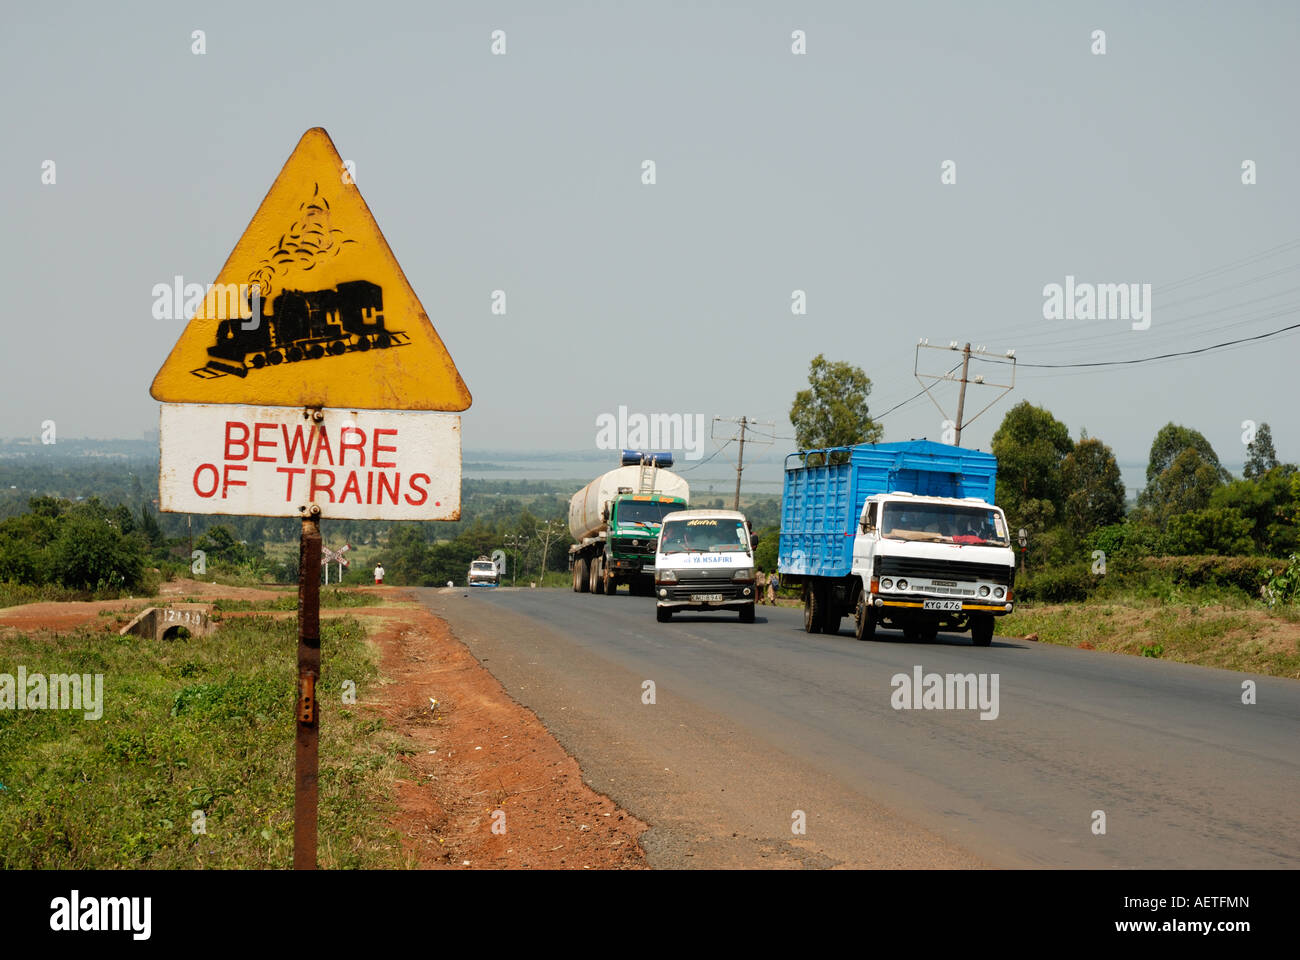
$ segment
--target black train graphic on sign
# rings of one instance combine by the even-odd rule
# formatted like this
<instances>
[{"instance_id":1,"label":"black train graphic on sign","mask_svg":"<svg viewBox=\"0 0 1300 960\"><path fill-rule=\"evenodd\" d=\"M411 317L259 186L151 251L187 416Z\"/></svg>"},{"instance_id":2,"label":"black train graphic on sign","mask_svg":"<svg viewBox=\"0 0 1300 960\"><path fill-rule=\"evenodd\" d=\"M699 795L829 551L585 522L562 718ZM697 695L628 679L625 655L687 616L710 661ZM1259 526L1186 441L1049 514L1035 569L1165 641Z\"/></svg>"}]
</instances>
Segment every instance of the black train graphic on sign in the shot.
<instances>
[{"instance_id":1,"label":"black train graphic on sign","mask_svg":"<svg viewBox=\"0 0 1300 960\"><path fill-rule=\"evenodd\" d=\"M205 366L191 372L205 380L229 374L245 377L258 369L363 351L402 346L410 341L404 332L385 328L382 288L365 280L339 283L335 288L312 291L284 290L271 299L271 313L263 312L255 327L244 329L253 321L237 318L222 320L218 326L216 343L208 348L209 359Z\"/></svg>"}]
</instances>

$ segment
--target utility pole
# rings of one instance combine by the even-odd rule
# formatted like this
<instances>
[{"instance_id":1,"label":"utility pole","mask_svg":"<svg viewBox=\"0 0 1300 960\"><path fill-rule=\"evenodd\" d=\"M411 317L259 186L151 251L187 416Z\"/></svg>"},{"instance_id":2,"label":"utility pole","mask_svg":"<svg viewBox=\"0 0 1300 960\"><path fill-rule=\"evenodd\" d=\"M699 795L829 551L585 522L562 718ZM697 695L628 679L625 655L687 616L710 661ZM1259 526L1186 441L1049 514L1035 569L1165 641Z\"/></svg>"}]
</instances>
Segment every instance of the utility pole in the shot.
<instances>
[{"instance_id":1,"label":"utility pole","mask_svg":"<svg viewBox=\"0 0 1300 960\"><path fill-rule=\"evenodd\" d=\"M964 346L961 378L959 389L959 395L955 425L955 438L954 445L960 447L963 422L964 405L971 350L971 345L968 341Z\"/></svg>"},{"instance_id":2,"label":"utility pole","mask_svg":"<svg viewBox=\"0 0 1300 960\"><path fill-rule=\"evenodd\" d=\"M546 565L547 555L551 546L560 535L567 530L567 521L552 519L537 527L534 532L535 537L540 541L541 553L541 566L539 579L544 580Z\"/></svg>"},{"instance_id":3,"label":"utility pole","mask_svg":"<svg viewBox=\"0 0 1300 960\"><path fill-rule=\"evenodd\" d=\"M775 429L775 424L770 421L760 421L744 416L736 418L713 417L713 426L716 430L717 422L727 422L739 424L739 431L738 435L721 438L717 437L715 432L713 437L715 441L721 440L727 442L738 439L739 451L736 469L736 483L733 504L733 509L739 510L739 501L743 468L743 455L746 442L753 443L762 442L757 439L747 438L747 432L749 428L763 425ZM765 436L760 430L756 436L761 438ZM769 445L772 441L770 435L766 441Z\"/></svg>"},{"instance_id":4,"label":"utility pole","mask_svg":"<svg viewBox=\"0 0 1300 960\"><path fill-rule=\"evenodd\" d=\"M742 415L740 419L739 449L737 467L736 469L737 473L735 493L733 504L733 510L739 510L739 500L741 485L741 477L743 470L743 454L745 439L745 434L748 421L746 417Z\"/></svg>"},{"instance_id":5,"label":"utility pole","mask_svg":"<svg viewBox=\"0 0 1300 960\"><path fill-rule=\"evenodd\" d=\"M528 542L528 538L515 534L505 537L505 543L513 548L514 554L514 563L512 569L512 587L516 585L517 574L519 563L519 554L523 546Z\"/></svg>"},{"instance_id":6,"label":"utility pole","mask_svg":"<svg viewBox=\"0 0 1300 960\"><path fill-rule=\"evenodd\" d=\"M985 412L1004 395L1014 389L1016 368L1015 351L1010 349L1002 353L989 352L983 345L973 349L969 341L961 348L956 341L951 341L946 348L930 344L926 338L920 338L916 348L916 360L914 364L914 376L945 419L944 428L945 435L951 423L953 431L953 445L960 446L963 429ZM959 378L954 375L956 366L941 374L919 372L919 354L922 348L960 351L961 357L960 363L961 373ZM1002 388L1001 392L969 419L965 415L965 401L967 384ZM959 381L959 390L955 420L949 420L946 412L931 391L931 385L926 382ZM972 357L983 358L987 362L1011 366L1010 383L993 383L980 374L970 376L970 365Z\"/></svg>"}]
</instances>

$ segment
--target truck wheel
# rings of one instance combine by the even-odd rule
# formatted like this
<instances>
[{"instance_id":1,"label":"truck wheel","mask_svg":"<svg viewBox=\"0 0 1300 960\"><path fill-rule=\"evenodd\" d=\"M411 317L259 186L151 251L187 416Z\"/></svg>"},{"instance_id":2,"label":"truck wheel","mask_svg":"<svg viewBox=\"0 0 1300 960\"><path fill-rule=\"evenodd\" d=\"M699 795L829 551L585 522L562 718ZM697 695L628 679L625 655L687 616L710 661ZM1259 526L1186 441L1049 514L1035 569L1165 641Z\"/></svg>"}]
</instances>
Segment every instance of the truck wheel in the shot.
<instances>
[{"instance_id":1,"label":"truck wheel","mask_svg":"<svg viewBox=\"0 0 1300 960\"><path fill-rule=\"evenodd\" d=\"M874 612L867 602L867 594L864 590L859 596L856 614L855 631L855 636L860 642L874 639L876 625Z\"/></svg>"},{"instance_id":2,"label":"truck wheel","mask_svg":"<svg viewBox=\"0 0 1300 960\"><path fill-rule=\"evenodd\" d=\"M603 575L604 557L596 557L591 560L589 574L589 591L593 594L602 594L604 591L604 580Z\"/></svg>"},{"instance_id":3,"label":"truck wheel","mask_svg":"<svg viewBox=\"0 0 1300 960\"><path fill-rule=\"evenodd\" d=\"M805 586L804 599L804 628L806 633L821 633L823 625L823 614L824 596L818 587L810 584Z\"/></svg>"},{"instance_id":4,"label":"truck wheel","mask_svg":"<svg viewBox=\"0 0 1300 960\"><path fill-rule=\"evenodd\" d=\"M755 605L752 603L740 608L739 613L740 622L750 624L755 623Z\"/></svg>"},{"instance_id":5,"label":"truck wheel","mask_svg":"<svg viewBox=\"0 0 1300 960\"><path fill-rule=\"evenodd\" d=\"M827 598L823 597L824 606L823 609L822 633L833 635L837 635L840 631L842 616L832 608Z\"/></svg>"},{"instance_id":6,"label":"truck wheel","mask_svg":"<svg viewBox=\"0 0 1300 960\"><path fill-rule=\"evenodd\" d=\"M970 626L972 638L975 646L987 647L991 645L994 632L994 617L987 615L972 617Z\"/></svg>"},{"instance_id":7,"label":"truck wheel","mask_svg":"<svg viewBox=\"0 0 1300 960\"><path fill-rule=\"evenodd\" d=\"M606 595L613 595L617 593L619 582L610 571L605 570L603 573L602 593Z\"/></svg>"},{"instance_id":8,"label":"truck wheel","mask_svg":"<svg viewBox=\"0 0 1300 960\"><path fill-rule=\"evenodd\" d=\"M656 620L661 623L670 622L672 615L672 610L673 609L656 605Z\"/></svg>"},{"instance_id":9,"label":"truck wheel","mask_svg":"<svg viewBox=\"0 0 1300 960\"><path fill-rule=\"evenodd\" d=\"M589 579L589 564L587 558L579 558L575 564L575 586L578 592L588 592L590 586Z\"/></svg>"}]
</instances>

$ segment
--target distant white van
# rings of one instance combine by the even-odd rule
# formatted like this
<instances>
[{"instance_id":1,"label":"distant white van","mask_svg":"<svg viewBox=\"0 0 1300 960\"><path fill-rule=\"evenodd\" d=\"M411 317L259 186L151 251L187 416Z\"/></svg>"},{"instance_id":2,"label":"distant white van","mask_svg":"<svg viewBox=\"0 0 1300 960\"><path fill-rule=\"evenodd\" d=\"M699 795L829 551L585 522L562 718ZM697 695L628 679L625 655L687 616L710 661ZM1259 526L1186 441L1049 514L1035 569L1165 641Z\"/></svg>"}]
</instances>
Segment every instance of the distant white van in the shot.
<instances>
[{"instance_id":1,"label":"distant white van","mask_svg":"<svg viewBox=\"0 0 1300 960\"><path fill-rule=\"evenodd\" d=\"M664 516L656 548L655 567L656 614L659 622L669 621L674 611L732 609L739 612L741 622L752 623L755 617L756 586L752 536L745 516L738 511L724 510L693 509L673 512Z\"/></svg>"},{"instance_id":2,"label":"distant white van","mask_svg":"<svg viewBox=\"0 0 1300 960\"><path fill-rule=\"evenodd\" d=\"M495 563L487 557L480 557L471 563L468 575L468 586L497 586L499 582L499 572Z\"/></svg>"}]
</instances>

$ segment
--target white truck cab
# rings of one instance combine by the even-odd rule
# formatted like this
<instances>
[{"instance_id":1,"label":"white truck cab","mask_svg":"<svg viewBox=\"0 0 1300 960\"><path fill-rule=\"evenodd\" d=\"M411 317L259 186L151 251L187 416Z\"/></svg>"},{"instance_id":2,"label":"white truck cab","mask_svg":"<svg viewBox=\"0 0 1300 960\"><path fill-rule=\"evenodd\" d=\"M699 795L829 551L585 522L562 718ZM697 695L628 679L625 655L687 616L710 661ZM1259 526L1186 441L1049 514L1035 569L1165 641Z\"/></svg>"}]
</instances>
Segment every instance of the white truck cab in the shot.
<instances>
[{"instance_id":1,"label":"white truck cab","mask_svg":"<svg viewBox=\"0 0 1300 960\"><path fill-rule=\"evenodd\" d=\"M1003 510L981 499L919 496L897 492L871 495L864 502L853 544L852 575L862 578L858 612L859 634L873 632L877 623L888 622L919 638L932 638L940 627L970 629L975 644L987 646L993 636L994 617L1011 613L1015 559Z\"/></svg>"},{"instance_id":2,"label":"white truck cab","mask_svg":"<svg viewBox=\"0 0 1300 960\"><path fill-rule=\"evenodd\" d=\"M673 512L664 516L656 547L655 576L656 615L659 622L669 621L675 610L737 609L742 622L754 623L756 592L752 534L744 513L728 510L693 509Z\"/></svg>"}]
</instances>

